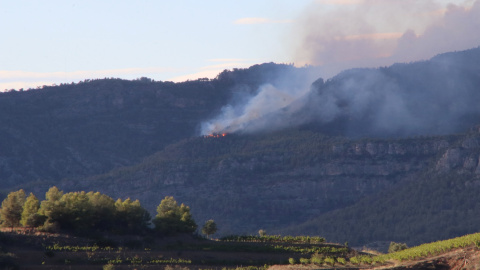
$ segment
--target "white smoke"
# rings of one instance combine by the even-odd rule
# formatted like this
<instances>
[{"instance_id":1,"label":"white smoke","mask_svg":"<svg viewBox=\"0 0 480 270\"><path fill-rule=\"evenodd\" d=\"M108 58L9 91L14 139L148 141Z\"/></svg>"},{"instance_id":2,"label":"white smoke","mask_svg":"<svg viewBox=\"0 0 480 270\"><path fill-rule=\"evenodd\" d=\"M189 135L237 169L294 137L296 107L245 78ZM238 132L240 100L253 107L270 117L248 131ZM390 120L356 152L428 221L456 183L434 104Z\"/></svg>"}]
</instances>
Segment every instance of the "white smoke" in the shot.
<instances>
[{"instance_id":1,"label":"white smoke","mask_svg":"<svg viewBox=\"0 0 480 270\"><path fill-rule=\"evenodd\" d=\"M351 68L384 66L399 62L408 62L429 59L438 54L450 51L469 49L480 45L480 1L476 0L472 5L455 5L451 4L446 8L437 1L431 0L390 0L386 1L374 0L355 1L350 5L343 5L333 10L327 9L319 2L313 2L297 21L291 44L292 48L295 53L295 63L318 65L323 68L322 77L331 77L343 70Z\"/></svg>"},{"instance_id":2,"label":"white smoke","mask_svg":"<svg viewBox=\"0 0 480 270\"><path fill-rule=\"evenodd\" d=\"M279 89L270 84L267 84L260 86L256 94L250 97L246 103L229 104L223 107L219 116L201 124L201 134L204 135L224 133L232 133L240 131L245 132L253 131L261 129L263 127L252 126L253 123L269 114L273 113L291 104L296 99L305 94L305 91L286 89Z\"/></svg>"},{"instance_id":3,"label":"white smoke","mask_svg":"<svg viewBox=\"0 0 480 270\"><path fill-rule=\"evenodd\" d=\"M382 1L378 0L353 1L359 4L325 13L316 2L306 10L298 24L294 35L297 42L295 52L297 62L318 65L321 71L318 75L328 78L343 70L355 67L376 67L390 65L397 62L408 62L428 59L440 53L469 49L480 46L480 0L476 0L471 6L450 5L445 9L435 1L397 0ZM468 97L472 88L466 85L460 87L444 87L440 93L430 89L422 89L423 93L397 85L396 79L379 72L373 72L361 78L352 78L335 88L333 83L324 92L312 93L307 85L299 89L283 88L264 85L258 89L257 93L240 102L233 102L225 106L217 117L203 123L201 127L202 134L242 132L251 132L276 129L304 123L313 119L321 123L328 123L340 117L348 117L371 129L365 134L373 134L377 131L384 134L423 134L431 131L437 134L456 130L453 122L469 112L478 112L476 102L472 104ZM460 96L459 89L465 89L466 96ZM449 76L456 69L452 69L442 75ZM453 100L457 102L455 106L448 103ZM457 106L466 103L469 107Z\"/></svg>"}]
</instances>

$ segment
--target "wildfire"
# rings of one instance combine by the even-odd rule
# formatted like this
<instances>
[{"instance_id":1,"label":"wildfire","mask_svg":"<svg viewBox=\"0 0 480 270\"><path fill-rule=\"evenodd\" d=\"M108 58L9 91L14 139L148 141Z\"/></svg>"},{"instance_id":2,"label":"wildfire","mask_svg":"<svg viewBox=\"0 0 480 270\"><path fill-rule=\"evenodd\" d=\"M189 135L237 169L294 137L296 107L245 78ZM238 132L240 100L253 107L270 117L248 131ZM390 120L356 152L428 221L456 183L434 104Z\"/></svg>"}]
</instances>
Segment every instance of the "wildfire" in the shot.
<instances>
[{"instance_id":1,"label":"wildfire","mask_svg":"<svg viewBox=\"0 0 480 270\"><path fill-rule=\"evenodd\" d=\"M208 138L217 138L224 137L228 134L227 133L223 133L219 134L214 133L212 134L206 135L203 137Z\"/></svg>"}]
</instances>

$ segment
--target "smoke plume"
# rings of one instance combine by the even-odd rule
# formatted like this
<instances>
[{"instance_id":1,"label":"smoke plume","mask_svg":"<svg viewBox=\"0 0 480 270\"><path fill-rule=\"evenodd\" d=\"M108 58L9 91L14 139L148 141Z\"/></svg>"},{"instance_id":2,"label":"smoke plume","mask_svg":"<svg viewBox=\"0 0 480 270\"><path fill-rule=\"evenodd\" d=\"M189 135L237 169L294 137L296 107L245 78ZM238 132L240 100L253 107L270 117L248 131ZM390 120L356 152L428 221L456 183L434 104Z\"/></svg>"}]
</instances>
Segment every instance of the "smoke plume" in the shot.
<instances>
[{"instance_id":1,"label":"smoke plume","mask_svg":"<svg viewBox=\"0 0 480 270\"><path fill-rule=\"evenodd\" d=\"M434 1L394 0L389 1L365 0L346 2L355 4L343 9L337 9L323 12L317 1L309 7L299 22L296 34L296 58L299 62L317 65L317 77L331 78L324 82L321 78L310 86L293 90L290 86L274 85L263 85L252 95L224 107L218 116L202 124L202 134L268 131L288 127L314 123L322 130L349 136L401 136L443 134L460 131L480 122L480 48L457 53L440 55L431 60L407 64L396 64L390 67L346 70L355 67L376 67L429 59L440 53L470 49L480 45L480 0L475 1L470 7L451 5L444 9Z\"/></svg>"},{"instance_id":2,"label":"smoke plume","mask_svg":"<svg viewBox=\"0 0 480 270\"><path fill-rule=\"evenodd\" d=\"M298 99L308 93L308 86L312 81L310 73L315 69L309 70L304 70L307 74L296 79L293 74L287 73L278 74L279 78L275 80L275 84L266 83L261 85L255 92L248 89L241 89L241 91L236 91L231 103L221 108L221 113L216 117L201 124L201 134L203 135L240 132L245 133L249 133L264 130L274 130L285 126L283 125L274 125L273 122L267 123L263 123L268 116L272 115L276 116L281 109L291 105ZM248 93L253 92L253 94Z\"/></svg>"},{"instance_id":3,"label":"smoke plume","mask_svg":"<svg viewBox=\"0 0 480 270\"><path fill-rule=\"evenodd\" d=\"M364 0L352 5L345 5L325 11L325 6L321 5L322 1L311 4L298 20L293 35L295 41L292 45L295 55L295 62L323 66L322 76L326 78L331 77L341 71L349 68L374 67L390 65L397 62L408 62L429 59L438 54L451 51L468 49L478 46L480 41L480 1L478 0L468 7L449 4L446 9L435 1L397 0L382 1L376 0Z\"/></svg>"}]
</instances>

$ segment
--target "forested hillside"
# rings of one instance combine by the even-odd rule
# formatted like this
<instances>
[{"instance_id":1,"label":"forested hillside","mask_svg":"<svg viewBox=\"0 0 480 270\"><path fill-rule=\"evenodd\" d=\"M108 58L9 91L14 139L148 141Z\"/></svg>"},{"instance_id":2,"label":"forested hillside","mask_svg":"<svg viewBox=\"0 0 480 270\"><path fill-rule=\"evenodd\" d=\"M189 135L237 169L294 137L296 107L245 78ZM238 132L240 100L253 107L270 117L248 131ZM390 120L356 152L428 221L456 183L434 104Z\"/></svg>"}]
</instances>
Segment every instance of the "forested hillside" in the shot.
<instances>
[{"instance_id":1,"label":"forested hillside","mask_svg":"<svg viewBox=\"0 0 480 270\"><path fill-rule=\"evenodd\" d=\"M153 209L158 197L172 195L192 206L194 218L201 221L213 218L219 223L219 233L254 233L260 229L278 233L324 235L334 241L348 241L354 245L374 241L402 241L410 244L475 232L480 209L477 202L480 143L480 133L475 130L462 135L439 136L402 139L372 139L350 140L343 138L325 136L308 130L291 130L282 132L245 136L229 135L218 138L192 138L168 147L137 165L116 170L106 174L78 181L66 181L61 184L64 189L82 190L87 187L117 196L126 196L131 194L142 199L148 209ZM278 229L303 222L304 225L283 230Z\"/></svg>"},{"instance_id":2,"label":"forested hillside","mask_svg":"<svg viewBox=\"0 0 480 270\"><path fill-rule=\"evenodd\" d=\"M116 198L136 197L152 213L160 198L170 195L191 206L194 218L201 223L214 217L221 234L255 233L260 229L279 233L320 235L334 241L362 244L374 241L402 241L410 244L439 239L477 231L479 204L475 202L480 172L480 106L480 48L436 56L431 60L372 69L352 69L327 80L311 76L315 70L271 63L222 72L214 80L202 79L180 83L157 82L144 78L137 80L103 79L26 91L14 91L0 94L0 185L5 192L21 188L41 195L49 186L56 185L64 191L95 190Z\"/></svg>"},{"instance_id":3,"label":"forested hillside","mask_svg":"<svg viewBox=\"0 0 480 270\"><path fill-rule=\"evenodd\" d=\"M298 77L298 81L304 83L308 74L307 69L298 69L289 65L265 64L253 66L248 69L222 72L215 80L202 79L180 83L166 82L156 82L147 78L131 81L119 79L100 79L56 86L45 86L40 89L0 93L0 188L9 190L13 187L22 186L34 182L53 184L64 178L75 178L102 173L117 167L133 164L140 161L145 157L163 149L167 145L185 138L198 136L201 122L215 115L223 105L241 94L246 95L255 91L260 84L269 83L275 84L278 78L284 78L286 73Z\"/></svg>"}]
</instances>

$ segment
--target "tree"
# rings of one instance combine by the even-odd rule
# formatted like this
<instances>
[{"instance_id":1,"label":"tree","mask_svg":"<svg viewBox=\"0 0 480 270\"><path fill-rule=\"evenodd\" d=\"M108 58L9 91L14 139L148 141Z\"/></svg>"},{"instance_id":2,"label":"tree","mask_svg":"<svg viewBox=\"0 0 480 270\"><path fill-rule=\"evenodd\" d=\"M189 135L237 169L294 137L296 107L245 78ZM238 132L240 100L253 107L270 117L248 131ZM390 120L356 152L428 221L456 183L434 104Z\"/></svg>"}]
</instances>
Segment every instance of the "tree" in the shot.
<instances>
[{"instance_id":1,"label":"tree","mask_svg":"<svg viewBox=\"0 0 480 270\"><path fill-rule=\"evenodd\" d=\"M61 200L63 196L63 191L60 191L55 185L47 191L45 195L46 199L41 202L39 212L40 214L46 217L45 223L44 221L43 229L49 231L54 231L58 229L59 225L58 226L59 220L61 220L64 213L65 203Z\"/></svg>"},{"instance_id":2,"label":"tree","mask_svg":"<svg viewBox=\"0 0 480 270\"><path fill-rule=\"evenodd\" d=\"M114 219L116 210L115 203L114 199L106 195L99 192L91 192L93 191L87 193L88 202L90 206L91 212L89 216L90 222L89 229L93 229L99 231L103 231L112 229L115 225Z\"/></svg>"},{"instance_id":3,"label":"tree","mask_svg":"<svg viewBox=\"0 0 480 270\"><path fill-rule=\"evenodd\" d=\"M29 193L31 194L27 197L25 204L24 204L20 222L22 226L27 227L37 227L41 225L45 220L44 221L45 216L41 215L38 213L40 206L39 200L37 198L33 193Z\"/></svg>"},{"instance_id":4,"label":"tree","mask_svg":"<svg viewBox=\"0 0 480 270\"><path fill-rule=\"evenodd\" d=\"M207 238L211 235L215 234L217 230L217 227L215 222L213 221L215 220L207 220L202 229L202 233L208 236L207 237Z\"/></svg>"},{"instance_id":5,"label":"tree","mask_svg":"<svg viewBox=\"0 0 480 270\"><path fill-rule=\"evenodd\" d=\"M192 233L198 228L190 212L190 208L182 203L180 207L173 197L167 195L161 202L157 208L157 214L153 222L157 231L163 233L167 234L184 233Z\"/></svg>"},{"instance_id":6,"label":"tree","mask_svg":"<svg viewBox=\"0 0 480 270\"><path fill-rule=\"evenodd\" d=\"M265 237L267 234L265 230L261 229L258 231L259 236L261 237Z\"/></svg>"},{"instance_id":7,"label":"tree","mask_svg":"<svg viewBox=\"0 0 480 270\"><path fill-rule=\"evenodd\" d=\"M89 201L87 194L83 191L79 192L70 192L63 195L60 202L64 204L64 208L60 216L56 220L59 224L60 228L65 230L86 233L92 229L92 218L93 208Z\"/></svg>"},{"instance_id":8,"label":"tree","mask_svg":"<svg viewBox=\"0 0 480 270\"><path fill-rule=\"evenodd\" d=\"M141 206L139 200L133 201L129 198L123 201L119 198L115 203L116 213L115 211L116 217L115 216L116 224L114 231L118 233L140 233L145 231L150 223L151 217L149 212Z\"/></svg>"},{"instance_id":9,"label":"tree","mask_svg":"<svg viewBox=\"0 0 480 270\"><path fill-rule=\"evenodd\" d=\"M23 210L23 206L25 202L25 198L26 196L24 191L25 190L21 189L17 191L9 193L6 199L2 203L2 207L0 211L1 216L0 217L0 222L3 227L11 227L11 228L20 226L20 222L22 215Z\"/></svg>"},{"instance_id":10,"label":"tree","mask_svg":"<svg viewBox=\"0 0 480 270\"><path fill-rule=\"evenodd\" d=\"M389 246L388 253L391 253L403 250L408 248L407 244L405 243L401 243L391 242Z\"/></svg>"}]
</instances>

